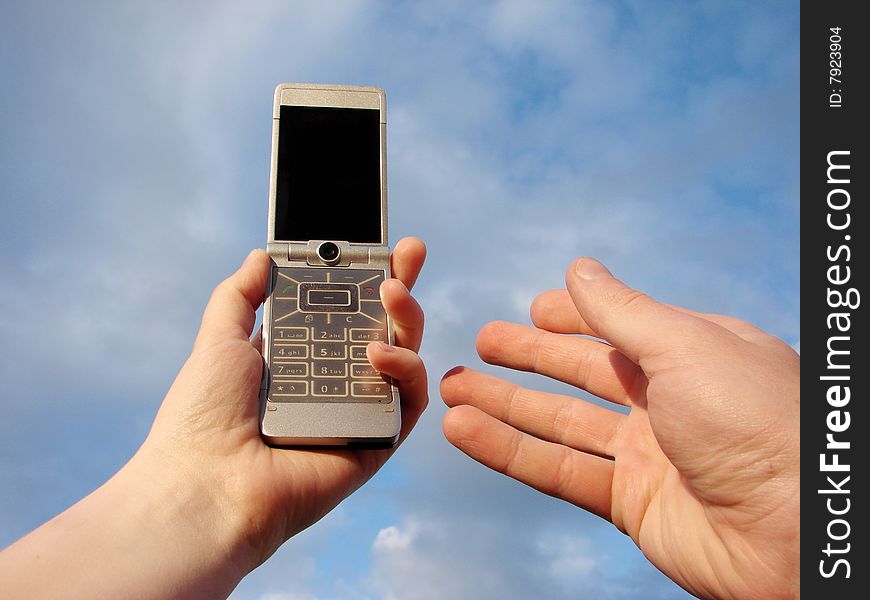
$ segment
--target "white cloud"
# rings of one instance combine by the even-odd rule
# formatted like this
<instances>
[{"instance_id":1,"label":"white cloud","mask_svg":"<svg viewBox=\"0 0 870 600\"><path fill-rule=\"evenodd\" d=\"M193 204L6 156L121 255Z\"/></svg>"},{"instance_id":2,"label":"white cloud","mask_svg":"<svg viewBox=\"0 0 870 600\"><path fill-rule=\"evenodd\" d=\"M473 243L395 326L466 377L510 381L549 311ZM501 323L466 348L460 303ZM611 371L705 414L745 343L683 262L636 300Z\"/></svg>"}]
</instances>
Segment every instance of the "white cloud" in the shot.
<instances>
[{"instance_id":1,"label":"white cloud","mask_svg":"<svg viewBox=\"0 0 870 600\"><path fill-rule=\"evenodd\" d=\"M373 545L373 567L363 586L381 600L433 600L447 598L508 598L512 592L505 584L503 568L489 562L484 556L456 550L453 540L462 540L464 546L478 547L477 541L468 538L478 533L473 530L459 531L454 524L437 524L411 516L403 524L386 528L379 533Z\"/></svg>"},{"instance_id":2,"label":"white cloud","mask_svg":"<svg viewBox=\"0 0 870 600\"><path fill-rule=\"evenodd\" d=\"M578 579L588 578L601 564L607 558L594 550L591 539L585 536L581 536L566 534L555 535L549 534L538 540L538 550L548 567L550 574L557 580L566 585L576 583Z\"/></svg>"},{"instance_id":3,"label":"white cloud","mask_svg":"<svg viewBox=\"0 0 870 600\"><path fill-rule=\"evenodd\" d=\"M395 526L390 526L379 531L372 546L374 551L378 553L383 552L391 552L408 550L413 542L417 535L417 528L412 524L403 531Z\"/></svg>"},{"instance_id":4,"label":"white cloud","mask_svg":"<svg viewBox=\"0 0 870 600\"><path fill-rule=\"evenodd\" d=\"M372 545L373 558L371 572L358 588L359 592L381 600L426 600L438 598L463 598L488 599L545 597L557 600L580 597L610 598L619 597L639 581L644 580L649 597L684 597L684 593L662 585L661 577L650 567L639 570L622 556L614 562L608 551L593 542L594 529L564 521L560 524L543 524L531 510L525 522L514 520L508 527L504 516L493 511L448 519L441 515L412 514L396 525L389 526L378 532Z\"/></svg>"}]
</instances>

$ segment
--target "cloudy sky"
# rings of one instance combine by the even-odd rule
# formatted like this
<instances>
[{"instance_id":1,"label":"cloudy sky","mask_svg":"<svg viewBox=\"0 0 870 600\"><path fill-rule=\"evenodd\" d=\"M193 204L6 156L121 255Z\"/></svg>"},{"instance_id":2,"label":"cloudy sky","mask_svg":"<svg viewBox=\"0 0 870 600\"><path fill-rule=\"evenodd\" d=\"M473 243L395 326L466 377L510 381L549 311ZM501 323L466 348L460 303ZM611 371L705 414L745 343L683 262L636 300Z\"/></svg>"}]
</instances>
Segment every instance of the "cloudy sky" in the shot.
<instances>
[{"instance_id":1,"label":"cloudy sky","mask_svg":"<svg viewBox=\"0 0 870 600\"><path fill-rule=\"evenodd\" d=\"M190 347L202 308L215 284L233 270L251 248L264 245L273 88L282 80L381 86L387 91L391 240L417 234L428 243L431 257L417 289L429 327L422 351L433 381L431 407L406 445L372 482L321 522L291 541L237 588L233 598L272 600L491 598L634 598L680 598L686 595L649 565L628 539L605 522L481 468L443 441L437 380L459 362L484 369L472 351L476 330L493 318L528 322L528 302L538 291L559 286L572 257L598 256L622 279L666 301L746 318L799 346L798 2L501 1L497 2L58 2L24 1L0 3L0 245L3 273L0 283L0 547L11 542L98 486L127 460L141 442L163 395ZM554 392L567 387L530 375L506 374L515 381Z\"/></svg>"}]
</instances>

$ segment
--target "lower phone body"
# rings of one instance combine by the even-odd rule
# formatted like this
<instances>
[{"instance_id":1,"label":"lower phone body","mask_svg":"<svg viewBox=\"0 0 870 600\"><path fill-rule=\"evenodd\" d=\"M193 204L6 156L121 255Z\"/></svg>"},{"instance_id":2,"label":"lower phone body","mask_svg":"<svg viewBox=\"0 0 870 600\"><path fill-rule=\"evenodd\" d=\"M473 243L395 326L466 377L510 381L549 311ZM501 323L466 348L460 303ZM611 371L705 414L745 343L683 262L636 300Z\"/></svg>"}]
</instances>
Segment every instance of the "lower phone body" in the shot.
<instances>
[{"instance_id":1,"label":"lower phone body","mask_svg":"<svg viewBox=\"0 0 870 600\"><path fill-rule=\"evenodd\" d=\"M369 342L392 342L391 325L380 299L379 286L389 274L386 268L362 268L277 266L273 268L264 311L263 343L264 369L260 403L260 431L267 443L277 446L390 447L397 441L401 425L399 394L394 384L371 366L365 353Z\"/></svg>"},{"instance_id":2,"label":"lower phone body","mask_svg":"<svg viewBox=\"0 0 870 600\"><path fill-rule=\"evenodd\" d=\"M260 422L261 434L266 443L273 446L301 446L363 448L390 448L397 443L401 426L401 415L398 403L383 404L375 403L319 403L309 402L265 403L265 397L261 397L262 412Z\"/></svg>"}]
</instances>

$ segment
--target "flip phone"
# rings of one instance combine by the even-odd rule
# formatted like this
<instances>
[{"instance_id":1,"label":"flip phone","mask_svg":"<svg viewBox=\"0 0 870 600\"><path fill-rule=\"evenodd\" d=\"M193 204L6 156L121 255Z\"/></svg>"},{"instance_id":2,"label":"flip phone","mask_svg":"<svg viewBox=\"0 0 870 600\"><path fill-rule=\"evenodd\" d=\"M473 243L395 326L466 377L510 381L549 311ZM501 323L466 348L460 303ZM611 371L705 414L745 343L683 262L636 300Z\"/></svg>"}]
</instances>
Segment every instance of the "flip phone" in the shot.
<instances>
[{"instance_id":1,"label":"flip phone","mask_svg":"<svg viewBox=\"0 0 870 600\"><path fill-rule=\"evenodd\" d=\"M283 83L276 88L274 102L267 245L272 267L264 306L263 335L264 372L261 389L260 425L262 437L273 446L346 446L389 447L396 443L401 425L400 403L397 388L369 364L365 347L371 341L393 342L392 329L379 295L379 285L390 276L390 251L387 238L386 111L384 91L378 88Z\"/></svg>"}]
</instances>

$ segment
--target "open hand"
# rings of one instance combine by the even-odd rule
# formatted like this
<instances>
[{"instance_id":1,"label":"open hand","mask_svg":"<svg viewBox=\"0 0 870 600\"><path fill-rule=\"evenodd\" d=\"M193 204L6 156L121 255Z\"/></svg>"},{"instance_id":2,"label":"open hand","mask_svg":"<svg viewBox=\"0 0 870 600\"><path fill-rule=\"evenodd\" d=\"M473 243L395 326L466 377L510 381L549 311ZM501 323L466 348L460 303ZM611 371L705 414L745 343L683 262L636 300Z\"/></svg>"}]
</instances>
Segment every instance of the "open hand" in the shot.
<instances>
[{"instance_id":1,"label":"open hand","mask_svg":"<svg viewBox=\"0 0 870 600\"><path fill-rule=\"evenodd\" d=\"M463 367L452 369L442 380L441 393L449 408L443 423L446 438L471 457L489 467L602 516L627 533L654 564L685 589L702 597L771 599L799 597L799 357L788 345L741 320L717 315L704 315L660 303L618 281L598 262L585 257L573 263L566 276L567 289L544 292L533 303L531 313L536 328L501 322L490 323L478 334L477 351L485 362L549 376L631 409L627 416L574 397L533 391Z\"/></svg>"}]
</instances>

